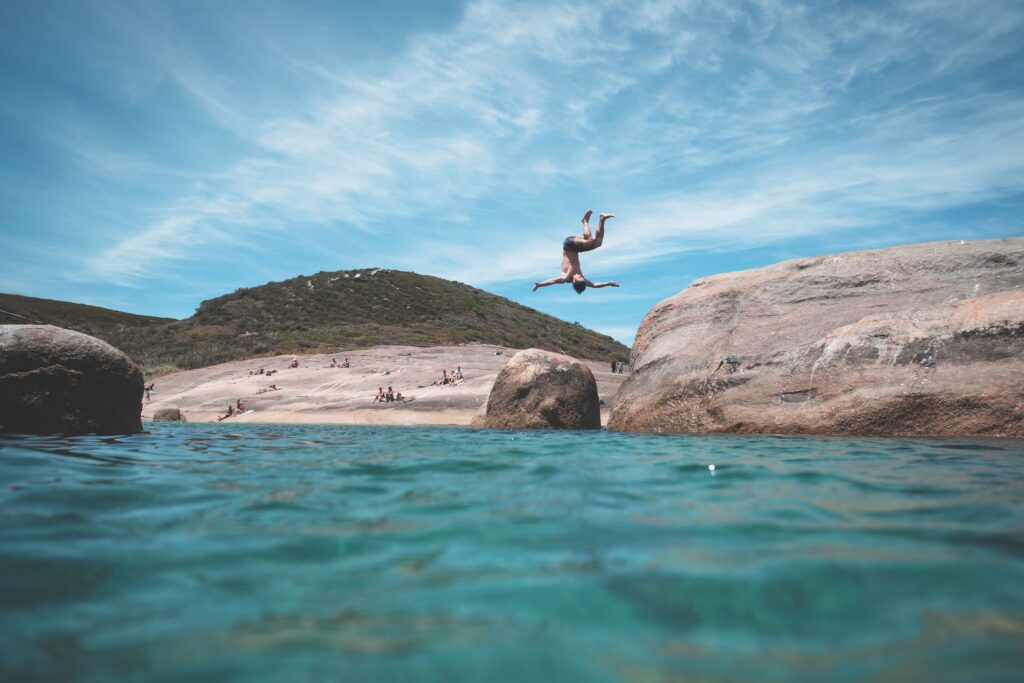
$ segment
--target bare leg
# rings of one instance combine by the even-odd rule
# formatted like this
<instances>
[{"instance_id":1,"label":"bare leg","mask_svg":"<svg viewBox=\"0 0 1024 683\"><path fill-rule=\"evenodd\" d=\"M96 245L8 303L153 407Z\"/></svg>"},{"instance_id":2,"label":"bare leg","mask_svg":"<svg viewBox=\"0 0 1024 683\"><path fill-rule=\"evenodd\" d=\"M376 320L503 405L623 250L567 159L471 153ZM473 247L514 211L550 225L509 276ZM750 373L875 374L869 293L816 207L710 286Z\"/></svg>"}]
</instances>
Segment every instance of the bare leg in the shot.
<instances>
[{"instance_id":1,"label":"bare leg","mask_svg":"<svg viewBox=\"0 0 1024 683\"><path fill-rule=\"evenodd\" d=\"M588 209L583 216L581 220L583 227L583 236L586 241L592 239L592 235L589 223L590 216L592 215L592 210Z\"/></svg>"},{"instance_id":2,"label":"bare leg","mask_svg":"<svg viewBox=\"0 0 1024 683\"><path fill-rule=\"evenodd\" d=\"M603 242L605 223L605 221L611 218L615 218L613 214L603 213L599 217L599 222L596 239L597 245L600 246Z\"/></svg>"}]
</instances>

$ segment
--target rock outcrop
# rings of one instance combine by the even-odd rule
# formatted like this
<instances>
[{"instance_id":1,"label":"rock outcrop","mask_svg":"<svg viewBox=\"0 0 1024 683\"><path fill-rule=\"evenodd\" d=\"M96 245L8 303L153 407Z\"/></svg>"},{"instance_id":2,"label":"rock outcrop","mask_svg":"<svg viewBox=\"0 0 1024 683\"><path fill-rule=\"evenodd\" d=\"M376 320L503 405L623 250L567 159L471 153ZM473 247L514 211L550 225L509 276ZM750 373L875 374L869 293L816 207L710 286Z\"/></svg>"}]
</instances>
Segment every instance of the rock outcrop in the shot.
<instances>
[{"instance_id":1,"label":"rock outcrop","mask_svg":"<svg viewBox=\"0 0 1024 683\"><path fill-rule=\"evenodd\" d=\"M934 436L971 435L1024 437L1024 238L933 243L789 261L759 269L699 279L681 293L656 305L641 323L632 351L632 373L617 394L608 428L622 431Z\"/></svg>"},{"instance_id":2,"label":"rock outcrop","mask_svg":"<svg viewBox=\"0 0 1024 683\"><path fill-rule=\"evenodd\" d=\"M0 325L0 432L43 434L125 434L141 432L140 408L143 389L143 376L136 364L126 355L105 342L87 335L47 325Z\"/></svg>"},{"instance_id":3,"label":"rock outcrop","mask_svg":"<svg viewBox=\"0 0 1024 683\"><path fill-rule=\"evenodd\" d=\"M179 408L176 407L160 408L154 412L152 420L154 422L185 422L187 421Z\"/></svg>"},{"instance_id":4,"label":"rock outcrop","mask_svg":"<svg viewBox=\"0 0 1024 683\"><path fill-rule=\"evenodd\" d=\"M526 349L515 354L498 374L481 415L474 419L473 425L491 428L530 429L600 429L601 424L599 400L596 381L589 367L572 357L536 349Z\"/></svg>"}]
</instances>

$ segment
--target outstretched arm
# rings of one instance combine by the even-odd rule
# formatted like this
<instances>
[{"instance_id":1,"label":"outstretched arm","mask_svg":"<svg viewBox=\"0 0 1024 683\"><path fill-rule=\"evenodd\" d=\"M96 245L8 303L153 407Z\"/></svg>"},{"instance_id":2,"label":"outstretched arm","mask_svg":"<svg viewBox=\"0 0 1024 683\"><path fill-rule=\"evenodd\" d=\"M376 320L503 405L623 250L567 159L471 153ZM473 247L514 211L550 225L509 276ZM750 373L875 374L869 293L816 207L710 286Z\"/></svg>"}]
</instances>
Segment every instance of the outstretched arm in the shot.
<instances>
[{"instance_id":1,"label":"outstretched arm","mask_svg":"<svg viewBox=\"0 0 1024 683\"><path fill-rule=\"evenodd\" d=\"M537 282L534 284L533 291L536 291L537 288L549 286L555 284L560 284L566 282L565 278L561 276L555 277L541 282Z\"/></svg>"},{"instance_id":2,"label":"outstretched arm","mask_svg":"<svg viewBox=\"0 0 1024 683\"><path fill-rule=\"evenodd\" d=\"M615 287L621 286L616 282L612 281L597 283L592 282L588 280L586 285L592 288Z\"/></svg>"}]
</instances>

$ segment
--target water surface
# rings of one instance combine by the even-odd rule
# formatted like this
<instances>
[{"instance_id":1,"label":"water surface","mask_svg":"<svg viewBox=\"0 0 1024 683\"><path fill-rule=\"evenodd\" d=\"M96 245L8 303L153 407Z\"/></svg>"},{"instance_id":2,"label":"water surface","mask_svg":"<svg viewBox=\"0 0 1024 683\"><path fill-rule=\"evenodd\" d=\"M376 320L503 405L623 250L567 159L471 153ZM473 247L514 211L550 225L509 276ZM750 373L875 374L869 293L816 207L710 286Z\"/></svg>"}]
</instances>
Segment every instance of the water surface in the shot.
<instances>
[{"instance_id":1,"label":"water surface","mask_svg":"<svg viewBox=\"0 0 1024 683\"><path fill-rule=\"evenodd\" d=\"M0 680L160 681L457 681L727 681L1017 681L1024 666L1024 442L644 436L605 433L480 432L457 428L229 425L154 425L150 434L111 438L6 437L0 440Z\"/></svg>"}]
</instances>

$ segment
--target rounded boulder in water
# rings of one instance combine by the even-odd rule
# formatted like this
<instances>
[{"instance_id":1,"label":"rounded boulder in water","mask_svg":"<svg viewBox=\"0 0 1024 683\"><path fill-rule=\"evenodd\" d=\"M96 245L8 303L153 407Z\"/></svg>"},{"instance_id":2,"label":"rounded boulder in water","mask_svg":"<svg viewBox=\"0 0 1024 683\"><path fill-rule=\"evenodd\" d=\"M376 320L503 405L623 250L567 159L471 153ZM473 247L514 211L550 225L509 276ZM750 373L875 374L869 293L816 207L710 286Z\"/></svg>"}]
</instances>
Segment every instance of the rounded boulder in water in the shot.
<instances>
[{"instance_id":1,"label":"rounded boulder in water","mask_svg":"<svg viewBox=\"0 0 1024 683\"><path fill-rule=\"evenodd\" d=\"M176 407L170 407L168 408L162 408L154 412L153 419L154 422L184 422L186 421L180 409Z\"/></svg>"},{"instance_id":2,"label":"rounded boulder in water","mask_svg":"<svg viewBox=\"0 0 1024 683\"><path fill-rule=\"evenodd\" d=\"M522 429L600 429L600 406L596 381L589 367L572 357L537 349L526 349L515 354L497 376L482 415L473 424L489 428Z\"/></svg>"},{"instance_id":3,"label":"rounded boulder in water","mask_svg":"<svg viewBox=\"0 0 1024 683\"><path fill-rule=\"evenodd\" d=\"M141 402L143 391L143 376L137 365L125 354L107 343L88 335L47 325L0 325L0 433L61 434L125 434L141 432Z\"/></svg>"}]
</instances>

